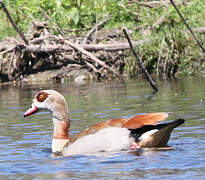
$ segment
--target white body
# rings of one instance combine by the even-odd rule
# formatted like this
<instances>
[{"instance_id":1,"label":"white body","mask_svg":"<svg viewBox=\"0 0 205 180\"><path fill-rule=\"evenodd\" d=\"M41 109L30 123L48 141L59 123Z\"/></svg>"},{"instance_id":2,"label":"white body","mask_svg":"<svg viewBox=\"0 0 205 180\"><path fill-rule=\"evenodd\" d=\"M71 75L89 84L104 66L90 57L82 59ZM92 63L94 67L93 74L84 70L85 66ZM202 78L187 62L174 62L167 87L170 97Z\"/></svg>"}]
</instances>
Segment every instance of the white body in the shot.
<instances>
[{"instance_id":1,"label":"white body","mask_svg":"<svg viewBox=\"0 0 205 180\"><path fill-rule=\"evenodd\" d=\"M90 154L101 151L109 151L107 152L114 151L118 151L129 148L129 147L133 141L135 140L128 135L130 135L130 131L128 129L124 128L113 127L110 127L103 129L94 134L90 134L82 137L75 141L75 142L68 145L63 148L62 153L64 156L78 154Z\"/></svg>"}]
</instances>

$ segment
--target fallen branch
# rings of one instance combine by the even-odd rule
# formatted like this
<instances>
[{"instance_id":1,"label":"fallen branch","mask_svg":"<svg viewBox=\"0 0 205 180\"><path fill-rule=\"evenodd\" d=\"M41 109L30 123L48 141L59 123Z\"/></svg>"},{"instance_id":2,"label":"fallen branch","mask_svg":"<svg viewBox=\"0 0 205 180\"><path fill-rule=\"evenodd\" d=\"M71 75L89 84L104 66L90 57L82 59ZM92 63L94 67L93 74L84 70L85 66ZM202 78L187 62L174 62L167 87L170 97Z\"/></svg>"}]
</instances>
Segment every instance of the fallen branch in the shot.
<instances>
[{"instance_id":1,"label":"fallen branch","mask_svg":"<svg viewBox=\"0 0 205 180\"><path fill-rule=\"evenodd\" d=\"M92 68L95 73L99 73L100 71L95 68L92 64L86 61L84 62L91 68L91 70Z\"/></svg>"},{"instance_id":2,"label":"fallen branch","mask_svg":"<svg viewBox=\"0 0 205 180\"><path fill-rule=\"evenodd\" d=\"M166 16L164 14L161 16L160 17L151 27L153 29L160 25L166 21Z\"/></svg>"},{"instance_id":3,"label":"fallen branch","mask_svg":"<svg viewBox=\"0 0 205 180\"><path fill-rule=\"evenodd\" d=\"M157 1L147 2L139 2L139 5L144 6L151 8L161 7L162 6L167 6L165 7L169 6L170 2L165 0L161 1Z\"/></svg>"},{"instance_id":4,"label":"fallen branch","mask_svg":"<svg viewBox=\"0 0 205 180\"><path fill-rule=\"evenodd\" d=\"M91 58L91 60L95 62L108 70L113 73L119 75L117 72L105 63L97 58L89 52L84 49L83 48L78 46L78 45L72 43L66 40L65 42L71 47L75 49L76 50L77 50Z\"/></svg>"},{"instance_id":5,"label":"fallen branch","mask_svg":"<svg viewBox=\"0 0 205 180\"><path fill-rule=\"evenodd\" d=\"M201 33L205 33L205 27L199 27L197 28L193 28L193 31L196 32Z\"/></svg>"},{"instance_id":6,"label":"fallen branch","mask_svg":"<svg viewBox=\"0 0 205 180\"><path fill-rule=\"evenodd\" d=\"M145 75L146 80L150 83L151 86L157 93L158 89L155 84L147 70L143 65L135 50L134 49L134 48L128 34L125 27L124 29L123 27L123 31L125 35L126 39L127 39L130 46L130 48L134 55L137 61L137 63L139 67L143 72Z\"/></svg>"},{"instance_id":7,"label":"fallen branch","mask_svg":"<svg viewBox=\"0 0 205 180\"><path fill-rule=\"evenodd\" d=\"M55 45L49 44L43 44L31 45L31 44L27 46L25 45L20 45L4 45L2 48L0 46L0 53L2 50L4 54L11 51L16 48L16 46L18 47L18 49L24 52L35 53L45 52L48 53L58 51L73 51L73 48L70 47L64 44L57 44L59 45L53 44ZM112 51L125 50L130 48L128 43L110 43L108 44L78 44L77 46L84 49L88 51ZM134 46L139 45L141 45L148 42L152 42L149 40L140 40L138 41L134 41L133 44ZM44 38L38 38L38 40L42 40ZM32 40L32 42L37 42L33 40Z\"/></svg>"},{"instance_id":8,"label":"fallen branch","mask_svg":"<svg viewBox=\"0 0 205 180\"><path fill-rule=\"evenodd\" d=\"M129 43L124 42L122 43L117 43L101 44L79 44L79 46L87 50L92 51L92 50L97 51L101 50L106 51L112 51L121 50L125 50L130 48L129 45ZM140 40L138 41L134 41L133 44L134 46L139 45L141 45L145 43L152 42L149 40Z\"/></svg>"}]
</instances>

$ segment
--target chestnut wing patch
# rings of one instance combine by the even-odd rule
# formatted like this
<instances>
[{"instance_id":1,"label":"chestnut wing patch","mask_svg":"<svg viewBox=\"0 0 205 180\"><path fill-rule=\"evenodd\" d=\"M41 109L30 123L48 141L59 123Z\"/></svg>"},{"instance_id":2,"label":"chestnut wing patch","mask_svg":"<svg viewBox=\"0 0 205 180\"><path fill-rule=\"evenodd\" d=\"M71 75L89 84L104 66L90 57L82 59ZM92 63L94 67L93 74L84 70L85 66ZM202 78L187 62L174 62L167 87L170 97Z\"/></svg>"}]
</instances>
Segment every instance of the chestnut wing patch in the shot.
<instances>
[{"instance_id":1,"label":"chestnut wing patch","mask_svg":"<svg viewBox=\"0 0 205 180\"><path fill-rule=\"evenodd\" d=\"M87 128L73 136L70 141L70 143L75 141L79 138L86 135L91 134L93 134L104 128L111 127L121 127L129 129L133 129L140 128L145 125L153 125L157 123L158 122L165 120L168 116L168 115L169 114L161 112L163 113L150 113L142 115L138 115L131 118L121 118L110 120L104 122L98 123L88 128Z\"/></svg>"},{"instance_id":2,"label":"chestnut wing patch","mask_svg":"<svg viewBox=\"0 0 205 180\"><path fill-rule=\"evenodd\" d=\"M133 129L140 128L145 125L153 125L161 121L164 121L168 116L168 114L163 112L159 112L161 113L147 113L149 114L138 115L128 119L122 126L122 127L130 129Z\"/></svg>"}]
</instances>

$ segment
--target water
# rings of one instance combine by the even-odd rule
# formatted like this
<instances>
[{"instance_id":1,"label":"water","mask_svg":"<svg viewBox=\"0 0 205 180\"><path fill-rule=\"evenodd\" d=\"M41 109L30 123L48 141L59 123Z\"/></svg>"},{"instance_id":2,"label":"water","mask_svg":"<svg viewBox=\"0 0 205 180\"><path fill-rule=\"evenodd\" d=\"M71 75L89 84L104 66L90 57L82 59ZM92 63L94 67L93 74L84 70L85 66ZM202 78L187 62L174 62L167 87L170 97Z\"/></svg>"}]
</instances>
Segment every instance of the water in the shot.
<instances>
[{"instance_id":1,"label":"water","mask_svg":"<svg viewBox=\"0 0 205 180\"><path fill-rule=\"evenodd\" d=\"M205 80L198 78L184 78L178 80L163 82L159 82L158 86L160 90L155 94L146 82L138 81L130 81L126 82L120 81L101 83L95 83L83 85L65 84L43 84L8 86L0 86L0 179L107 179L170 179L204 179L205 173L205 138L204 134L205 124ZM173 120L179 118L184 118L187 122L173 131L169 144L174 150L145 150L138 152L116 152L115 154L103 153L91 156L78 155L74 156L59 158L51 156L52 123L50 113L42 111L35 115L25 118L23 116L24 111L28 109L34 96L39 89L54 89L59 91L65 96L70 108L71 118L71 134L78 132L88 126L98 122L119 117L129 117L148 112L169 112L169 116L168 120Z\"/></svg>"}]
</instances>

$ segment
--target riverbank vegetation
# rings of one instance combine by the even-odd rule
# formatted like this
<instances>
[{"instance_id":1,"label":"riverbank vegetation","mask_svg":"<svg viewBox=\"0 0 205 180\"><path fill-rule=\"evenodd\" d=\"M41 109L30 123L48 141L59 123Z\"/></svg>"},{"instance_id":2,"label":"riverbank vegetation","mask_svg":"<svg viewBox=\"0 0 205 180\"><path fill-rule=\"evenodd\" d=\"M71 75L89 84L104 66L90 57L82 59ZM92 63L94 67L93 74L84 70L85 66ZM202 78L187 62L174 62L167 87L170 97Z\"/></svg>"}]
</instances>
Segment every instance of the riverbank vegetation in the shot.
<instances>
[{"instance_id":1,"label":"riverbank vegetation","mask_svg":"<svg viewBox=\"0 0 205 180\"><path fill-rule=\"evenodd\" d=\"M47 0L32 1L18 0L4 0L3 2L17 26L21 29L29 43L27 44L19 37L16 31L8 20L8 19L2 7L0 10L1 19L0 24L0 55L1 81L10 81L21 78L25 78L27 75L47 70L58 69L58 72L52 78L60 78L74 74L71 68L82 72L86 71L89 77L106 78L117 77L121 75L128 77L135 77L141 73L136 61L130 51L122 31L122 27L126 26L140 58L150 73L158 76L156 77L172 77L176 74L205 74L205 56L189 32L171 4L169 0L157 1L143 0L145 1L133 0L89 0L85 1L81 0L57 0L53 1ZM179 9L202 43L205 43L205 2L200 0L177 0L176 4ZM101 49L95 49L101 45Z\"/></svg>"}]
</instances>

